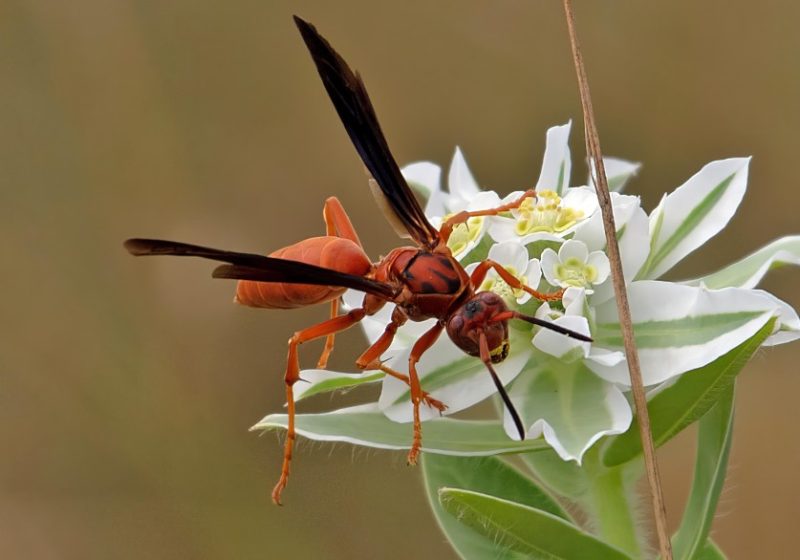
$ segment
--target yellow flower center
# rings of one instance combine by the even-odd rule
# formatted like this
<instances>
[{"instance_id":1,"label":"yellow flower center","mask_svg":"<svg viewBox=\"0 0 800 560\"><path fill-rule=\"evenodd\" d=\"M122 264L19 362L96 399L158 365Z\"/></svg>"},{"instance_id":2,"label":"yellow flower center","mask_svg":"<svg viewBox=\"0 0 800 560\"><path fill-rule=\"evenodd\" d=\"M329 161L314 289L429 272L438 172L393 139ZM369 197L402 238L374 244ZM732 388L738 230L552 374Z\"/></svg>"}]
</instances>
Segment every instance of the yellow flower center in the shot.
<instances>
[{"instance_id":1,"label":"yellow flower center","mask_svg":"<svg viewBox=\"0 0 800 560\"><path fill-rule=\"evenodd\" d=\"M514 301L525 293L523 289L515 289L508 285L501 277L493 275L489 276L487 276L480 286L478 291L492 291L507 301ZM514 267L508 266L505 269L513 276L518 279L523 283L522 275L516 271Z\"/></svg>"},{"instance_id":2,"label":"yellow flower center","mask_svg":"<svg viewBox=\"0 0 800 560\"><path fill-rule=\"evenodd\" d=\"M562 198L553 190L541 190L535 198L528 198L523 201L518 210L518 215L515 227L516 233L521 236L531 233L540 232L559 233L571 227L584 217L584 211L562 206Z\"/></svg>"},{"instance_id":3,"label":"yellow flower center","mask_svg":"<svg viewBox=\"0 0 800 560\"><path fill-rule=\"evenodd\" d=\"M594 282L598 278L597 270L594 266L587 264L576 258L572 257L561 263L555 266L555 274L557 278L569 286L580 287L585 287Z\"/></svg>"},{"instance_id":4,"label":"yellow flower center","mask_svg":"<svg viewBox=\"0 0 800 560\"><path fill-rule=\"evenodd\" d=\"M456 225L453 229L447 244L454 256L457 256L466 250L469 244L478 238L482 229L484 217L471 217L464 223ZM442 219L444 223L454 214L449 214Z\"/></svg>"}]
</instances>

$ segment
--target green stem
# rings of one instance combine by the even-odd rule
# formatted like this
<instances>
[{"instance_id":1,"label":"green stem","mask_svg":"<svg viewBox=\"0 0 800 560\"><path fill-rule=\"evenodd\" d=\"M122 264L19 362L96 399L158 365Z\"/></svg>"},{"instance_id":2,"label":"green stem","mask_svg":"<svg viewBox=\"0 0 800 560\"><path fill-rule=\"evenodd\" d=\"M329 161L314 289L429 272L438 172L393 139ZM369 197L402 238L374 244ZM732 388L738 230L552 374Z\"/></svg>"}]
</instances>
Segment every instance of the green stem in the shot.
<instances>
[{"instance_id":1,"label":"green stem","mask_svg":"<svg viewBox=\"0 0 800 560\"><path fill-rule=\"evenodd\" d=\"M641 557L641 550L636 530L636 521L632 509L632 499L629 497L621 468L615 468L600 472L590 477L590 486L587 498L587 509L595 525L597 534L607 543L613 545L637 558Z\"/></svg>"}]
</instances>

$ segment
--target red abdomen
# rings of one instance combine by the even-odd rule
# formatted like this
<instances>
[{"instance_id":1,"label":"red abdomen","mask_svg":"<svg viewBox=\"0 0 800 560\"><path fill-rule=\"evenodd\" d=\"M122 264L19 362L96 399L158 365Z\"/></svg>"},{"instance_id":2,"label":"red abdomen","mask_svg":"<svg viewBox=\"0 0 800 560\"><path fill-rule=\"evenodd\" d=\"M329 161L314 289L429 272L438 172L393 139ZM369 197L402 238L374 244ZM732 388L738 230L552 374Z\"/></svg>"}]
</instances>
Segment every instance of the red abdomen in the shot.
<instances>
[{"instance_id":1,"label":"red abdomen","mask_svg":"<svg viewBox=\"0 0 800 560\"><path fill-rule=\"evenodd\" d=\"M358 276L365 276L371 269L372 263L359 245L348 239L337 237L325 236L310 238L273 252L268 256L306 263ZM287 309L301 307L330 301L344 294L345 288L302 284L270 283L243 280L238 282L235 299L237 303L253 307Z\"/></svg>"}]
</instances>

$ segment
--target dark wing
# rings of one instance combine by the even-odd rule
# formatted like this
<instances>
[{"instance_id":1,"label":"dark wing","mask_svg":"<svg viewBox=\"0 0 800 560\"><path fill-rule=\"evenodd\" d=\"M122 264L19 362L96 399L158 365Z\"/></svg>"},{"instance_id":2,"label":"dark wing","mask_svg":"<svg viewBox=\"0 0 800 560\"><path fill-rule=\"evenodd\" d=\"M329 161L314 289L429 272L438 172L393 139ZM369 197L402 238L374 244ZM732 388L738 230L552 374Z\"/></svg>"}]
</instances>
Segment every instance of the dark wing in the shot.
<instances>
[{"instance_id":1,"label":"dark wing","mask_svg":"<svg viewBox=\"0 0 800 560\"><path fill-rule=\"evenodd\" d=\"M253 254L227 251L173 241L135 238L125 241L124 246L132 255L139 256L162 255L199 257L229 263L216 269L212 275L216 278L226 278L270 282L344 287L376 295L391 301L396 294L394 289L388 284L366 278L296 261Z\"/></svg>"},{"instance_id":2,"label":"dark wing","mask_svg":"<svg viewBox=\"0 0 800 560\"><path fill-rule=\"evenodd\" d=\"M429 222L410 188L403 177L397 164L391 153L362 80L323 37L319 35L314 26L294 15L294 20L308 48L327 91L355 147L394 213L414 240L423 247L434 248L439 242L438 231Z\"/></svg>"}]
</instances>

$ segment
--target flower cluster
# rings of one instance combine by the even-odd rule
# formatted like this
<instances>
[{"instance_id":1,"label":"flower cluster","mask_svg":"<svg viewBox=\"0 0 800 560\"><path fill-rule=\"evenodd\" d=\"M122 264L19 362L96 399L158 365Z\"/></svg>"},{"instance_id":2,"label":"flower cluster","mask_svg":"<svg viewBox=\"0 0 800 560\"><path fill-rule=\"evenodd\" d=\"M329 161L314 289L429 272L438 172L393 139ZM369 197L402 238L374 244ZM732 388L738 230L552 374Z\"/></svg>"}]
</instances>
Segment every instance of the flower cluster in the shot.
<instances>
[{"instance_id":1,"label":"flower cluster","mask_svg":"<svg viewBox=\"0 0 800 560\"><path fill-rule=\"evenodd\" d=\"M565 289L561 301L544 303L512 288L491 271L479 289L497 292L511 307L592 336L594 343L581 342L530 324L511 324L511 355L496 368L527 429L526 441L542 437L564 460L580 461L585 452L598 438L627 431L633 416L628 398L629 378L612 286L602 221L591 176L585 186L570 187L569 123L550 129L535 198L527 199L519 208L504 215L473 219L455 229L448 246L469 271L485 258L496 260L528 285L543 293ZM645 385L653 390L730 352L773 320L773 332L763 345L787 342L800 337L800 320L790 305L755 287L770 268L781 263L800 264L800 242L795 236L781 239L715 274L679 282L660 280L673 266L720 231L732 217L745 193L749 158L734 158L711 162L671 193L648 215L637 196L620 194L625 184L639 169L637 164L611 158L605 159L621 255ZM379 447L399 447L383 423L384 437L346 421L355 415L376 421L378 414L401 424L413 419L408 387L402 381L376 373L344 374L306 370L298 398L314 393L383 379L379 402L338 411L308 424L299 421L299 432L312 438L343 440ZM460 412L496 393L494 385L479 360L465 356L447 337L441 337L418 364L423 389L447 405L446 415ZM495 207L520 196L519 191L502 198L495 192L481 190L457 148L448 172L446 191L441 184L442 168L430 162L415 163L402 169L407 181L427 197L426 213L436 226L455 212ZM411 345L431 324L410 323L401 328L387 355L389 367L405 371ZM516 441L482 450L477 442L429 442L426 428L422 447L443 453L486 454L512 449ZM390 306L361 322L368 339L374 343L390 319ZM502 424L509 439L519 438L507 410ZM348 292L344 304L359 305L362 295ZM422 419L438 418L440 412L422 407ZM258 425L269 427L271 416Z\"/></svg>"}]
</instances>

